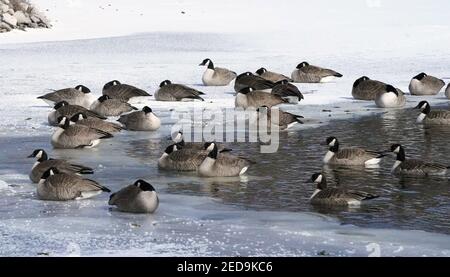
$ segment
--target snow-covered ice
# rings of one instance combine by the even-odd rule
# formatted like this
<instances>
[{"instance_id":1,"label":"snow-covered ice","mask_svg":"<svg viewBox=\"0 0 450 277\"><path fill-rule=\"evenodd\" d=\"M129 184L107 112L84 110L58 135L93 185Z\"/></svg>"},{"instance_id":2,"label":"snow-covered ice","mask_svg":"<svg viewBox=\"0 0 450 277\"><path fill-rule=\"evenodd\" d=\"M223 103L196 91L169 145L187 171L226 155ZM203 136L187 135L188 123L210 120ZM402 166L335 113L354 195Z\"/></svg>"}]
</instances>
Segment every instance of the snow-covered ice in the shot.
<instances>
[{"instance_id":1,"label":"snow-covered ice","mask_svg":"<svg viewBox=\"0 0 450 277\"><path fill-rule=\"evenodd\" d=\"M154 149L169 133L174 120L170 118L170 111L199 106L212 110L234 106L233 87L205 87L200 84L204 68L197 66L205 57L211 58L217 66L227 67L237 72L254 71L262 66L289 75L298 63L304 60L342 72L344 77L333 84L297 84L306 97L298 106L286 105L287 110L297 112L312 120L325 124L330 120L322 109L333 109L333 119L358 117L363 114L384 112L372 103L352 100L350 93L353 81L363 75L391 83L406 92L410 78L423 71L448 80L450 18L446 15L449 5L446 1L333 1L275 1L261 5L261 1L122 1L118 0L72 1L36 0L36 4L53 19L54 29L18 31L0 35L0 92L2 99L0 106L0 145L5 147L16 138L21 144L13 145L21 155L38 147L50 148L48 138L53 129L46 124L47 114L51 109L35 97L49 90L83 84L99 96L104 82L115 79L141 87L153 93L161 81L166 79L190 85L206 93L205 102L168 103L144 99L137 106L150 105L162 119L163 126L157 133L133 135L149 141L148 149ZM172 194L167 188L184 177L175 176L171 179L158 174L154 161L130 154L133 168L124 168L121 164L110 162L121 153L111 153L104 158L95 150L89 153L76 151L53 151L52 154L97 165L96 176L116 190L131 180L127 177L148 167L148 176L162 192L160 208L155 215L130 215L108 209L106 195L87 201L60 203L36 201L34 185L28 181L29 160L0 161L0 233L2 240L0 255L101 256L174 256L190 255L315 256L320 254L347 256L450 256L450 236L422 231L366 228L340 224L337 219L313 213L275 212L244 210L209 197ZM434 104L448 102L441 93L439 97L424 97ZM416 105L419 98L408 96L407 108ZM2 155L10 154L10 150L0 149ZM112 177L107 171L120 172L126 170ZM127 136L118 135L117 139L125 140Z\"/></svg>"}]
</instances>

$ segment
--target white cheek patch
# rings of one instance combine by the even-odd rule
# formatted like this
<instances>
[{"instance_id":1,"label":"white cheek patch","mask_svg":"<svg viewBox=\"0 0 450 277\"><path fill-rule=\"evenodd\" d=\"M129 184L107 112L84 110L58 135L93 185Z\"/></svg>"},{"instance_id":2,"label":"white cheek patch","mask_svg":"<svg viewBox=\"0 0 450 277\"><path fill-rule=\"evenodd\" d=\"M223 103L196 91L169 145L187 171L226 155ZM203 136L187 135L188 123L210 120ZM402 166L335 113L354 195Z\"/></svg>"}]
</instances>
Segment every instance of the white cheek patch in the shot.
<instances>
[{"instance_id":1,"label":"white cheek patch","mask_svg":"<svg viewBox=\"0 0 450 277\"><path fill-rule=\"evenodd\" d=\"M211 143L207 148L206 150L208 151L212 151L214 148L214 143Z\"/></svg>"},{"instance_id":2,"label":"white cheek patch","mask_svg":"<svg viewBox=\"0 0 450 277\"><path fill-rule=\"evenodd\" d=\"M327 145L332 146L334 146L336 142L336 139L334 139Z\"/></svg>"},{"instance_id":3,"label":"white cheek patch","mask_svg":"<svg viewBox=\"0 0 450 277\"><path fill-rule=\"evenodd\" d=\"M316 180L317 183L323 182L322 181L323 178L322 175L319 175Z\"/></svg>"},{"instance_id":4,"label":"white cheek patch","mask_svg":"<svg viewBox=\"0 0 450 277\"><path fill-rule=\"evenodd\" d=\"M43 151L39 151L37 155L36 156L37 159L40 159L41 158L43 153L41 152Z\"/></svg>"}]
</instances>

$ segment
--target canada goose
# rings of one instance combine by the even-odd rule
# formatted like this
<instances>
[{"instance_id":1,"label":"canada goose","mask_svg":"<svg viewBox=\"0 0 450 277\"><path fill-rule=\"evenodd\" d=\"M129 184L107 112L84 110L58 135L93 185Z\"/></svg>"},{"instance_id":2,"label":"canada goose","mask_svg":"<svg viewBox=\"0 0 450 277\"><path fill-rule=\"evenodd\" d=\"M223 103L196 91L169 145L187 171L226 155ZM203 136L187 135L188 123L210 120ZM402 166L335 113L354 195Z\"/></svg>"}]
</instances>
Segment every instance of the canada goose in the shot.
<instances>
[{"instance_id":1,"label":"canada goose","mask_svg":"<svg viewBox=\"0 0 450 277\"><path fill-rule=\"evenodd\" d=\"M235 107L239 107L246 108L250 107L257 108L261 106L266 106L270 108L273 106L284 103L289 103L289 101L277 95L270 94L260 90L255 90L251 87L247 87L240 90L237 94L235 98Z\"/></svg>"},{"instance_id":2,"label":"canada goose","mask_svg":"<svg viewBox=\"0 0 450 277\"><path fill-rule=\"evenodd\" d=\"M103 131L103 132L112 133L121 132L122 128L119 124L103 120L93 117L88 117L83 113L78 113L71 117L69 121L82 125L97 129Z\"/></svg>"},{"instance_id":3,"label":"canada goose","mask_svg":"<svg viewBox=\"0 0 450 277\"><path fill-rule=\"evenodd\" d=\"M79 85L74 88L67 88L54 91L38 97L37 98L43 100L51 106L54 106L57 102L65 101L72 105L78 105L89 109L90 104L95 100L91 93L90 89L82 85Z\"/></svg>"},{"instance_id":4,"label":"canada goose","mask_svg":"<svg viewBox=\"0 0 450 277\"><path fill-rule=\"evenodd\" d=\"M445 96L449 99L450 99L450 83L449 83L446 88L445 92Z\"/></svg>"},{"instance_id":5,"label":"canada goose","mask_svg":"<svg viewBox=\"0 0 450 277\"><path fill-rule=\"evenodd\" d=\"M90 109L98 114L99 114L103 116L118 116L124 113L129 112L134 110L138 110L137 108L131 105L130 104L119 99L114 99L112 98L107 95L103 95L93 102Z\"/></svg>"},{"instance_id":6,"label":"canada goose","mask_svg":"<svg viewBox=\"0 0 450 277\"><path fill-rule=\"evenodd\" d=\"M406 102L406 98L401 90L398 89L390 85L386 85L384 91L382 91L378 94L377 95L375 101L376 105L381 108L391 108L402 107L404 106Z\"/></svg>"},{"instance_id":7,"label":"canada goose","mask_svg":"<svg viewBox=\"0 0 450 277\"><path fill-rule=\"evenodd\" d=\"M27 158L37 158L37 161L35 162L29 175L30 180L35 183L39 182L39 181L42 176L44 172L53 167L57 168L60 172L72 174L92 174L94 173L93 169L82 165L68 163L66 160L58 159L49 159L47 153L42 149L37 149Z\"/></svg>"},{"instance_id":8,"label":"canada goose","mask_svg":"<svg viewBox=\"0 0 450 277\"><path fill-rule=\"evenodd\" d=\"M298 64L295 70L292 72L291 77L294 82L301 83L324 83L332 81L343 76L343 75L337 72L330 69L323 68L312 65L306 62L301 62L303 63Z\"/></svg>"},{"instance_id":9,"label":"canada goose","mask_svg":"<svg viewBox=\"0 0 450 277\"><path fill-rule=\"evenodd\" d=\"M183 132L180 130L171 134L171 138L173 142L184 149L189 149L204 150L204 147L205 143L201 142L185 142ZM228 152L232 151L232 149L228 148L227 148L222 144L218 144L219 153L220 152Z\"/></svg>"},{"instance_id":10,"label":"canada goose","mask_svg":"<svg viewBox=\"0 0 450 277\"><path fill-rule=\"evenodd\" d=\"M37 195L39 199L44 200L58 201L77 200L90 198L99 194L102 192L110 192L109 189L90 179L84 179L76 175L60 172L57 168L53 167L44 172L37 186Z\"/></svg>"},{"instance_id":11,"label":"canada goose","mask_svg":"<svg viewBox=\"0 0 450 277\"><path fill-rule=\"evenodd\" d=\"M202 162L198 168L198 172L200 176L211 177L227 177L238 176L244 174L247 170L250 165L250 161L241 157L234 156L230 155L218 155L218 146L214 143L205 143L205 149L209 152ZM211 151L211 146L213 148Z\"/></svg>"},{"instance_id":12,"label":"canada goose","mask_svg":"<svg viewBox=\"0 0 450 277\"><path fill-rule=\"evenodd\" d=\"M417 109L421 109L421 112L418 117L416 121L418 123L422 123L425 125L449 125L450 123L450 111L444 110L431 110L430 104L426 101L422 101L414 108Z\"/></svg>"},{"instance_id":13,"label":"canada goose","mask_svg":"<svg viewBox=\"0 0 450 277\"><path fill-rule=\"evenodd\" d=\"M284 130L290 128L298 123L303 124L303 121L300 119L305 117L300 115L296 115L286 112L282 111L278 109L278 120L272 120L272 109L270 109L266 106L262 106L257 109L258 113L258 119L260 116L259 112L260 113L266 113L267 115L267 125L269 129L272 123L273 125L275 121L279 127L280 130Z\"/></svg>"},{"instance_id":14,"label":"canada goose","mask_svg":"<svg viewBox=\"0 0 450 277\"><path fill-rule=\"evenodd\" d=\"M102 93L103 95L107 95L111 98L114 99L118 99L127 102L132 98L134 97L151 96L150 94L143 90L131 85L125 84L121 84L118 80L114 80L109 82L104 85Z\"/></svg>"},{"instance_id":15,"label":"canada goose","mask_svg":"<svg viewBox=\"0 0 450 277\"><path fill-rule=\"evenodd\" d=\"M386 84L382 82L376 80L372 80L366 76L363 76L359 78L353 83L352 92L352 97L358 100L375 100L380 93L384 92L386 88Z\"/></svg>"},{"instance_id":16,"label":"canada goose","mask_svg":"<svg viewBox=\"0 0 450 277\"><path fill-rule=\"evenodd\" d=\"M305 98L304 97L303 95L300 91L295 85L290 83L286 80L282 80L277 82L276 82L271 92L272 94L277 95L284 98L287 97L297 97L299 101Z\"/></svg>"},{"instance_id":17,"label":"canada goose","mask_svg":"<svg viewBox=\"0 0 450 277\"><path fill-rule=\"evenodd\" d=\"M62 101L57 103L54 107L54 111L50 112L48 116L48 123L52 126L57 126L58 124L58 118L62 116L69 118L73 117L74 115L78 113L82 113L87 116L90 117L95 117L101 119L106 119L106 117L104 117L79 105L69 105L67 101Z\"/></svg>"},{"instance_id":18,"label":"canada goose","mask_svg":"<svg viewBox=\"0 0 450 277\"><path fill-rule=\"evenodd\" d=\"M281 81L285 80L289 82L290 82L294 81L290 78L282 74L274 72L268 71L263 67L262 67L256 71L256 74L265 79L275 83Z\"/></svg>"},{"instance_id":19,"label":"canada goose","mask_svg":"<svg viewBox=\"0 0 450 277\"><path fill-rule=\"evenodd\" d=\"M158 161L158 166L160 169L182 171L193 171L197 170L199 166L203 161L208 154L209 149L205 150L201 150L194 148L187 148L183 149L181 145L177 144L174 144L167 147L162 155Z\"/></svg>"},{"instance_id":20,"label":"canada goose","mask_svg":"<svg viewBox=\"0 0 450 277\"><path fill-rule=\"evenodd\" d=\"M152 185L143 180L137 180L134 184L127 186L116 192L111 195L108 204L117 206L119 211L134 213L151 213L155 212L159 205L159 201L157 193Z\"/></svg>"},{"instance_id":21,"label":"canada goose","mask_svg":"<svg viewBox=\"0 0 450 277\"><path fill-rule=\"evenodd\" d=\"M140 111L136 111L125 115L121 115L118 121L123 124L126 129L136 131L152 131L156 130L160 128L161 122L159 118L153 113L152 109L146 106Z\"/></svg>"},{"instance_id":22,"label":"canada goose","mask_svg":"<svg viewBox=\"0 0 450 277\"><path fill-rule=\"evenodd\" d=\"M361 191L345 190L341 188L331 188L327 186L326 178L323 174L319 173L312 174L311 181L317 185L317 187L310 198L311 204L316 205L323 205L346 206L359 206L362 201L372 199L379 197L379 196L364 192Z\"/></svg>"},{"instance_id":23,"label":"canada goose","mask_svg":"<svg viewBox=\"0 0 450 277\"><path fill-rule=\"evenodd\" d=\"M435 163L430 163L415 159L406 159L404 148L399 144L392 144L390 151L397 154L396 160L391 170L391 172L395 174L406 175L424 176L431 175L442 175L446 174L447 170L450 167Z\"/></svg>"},{"instance_id":24,"label":"canada goose","mask_svg":"<svg viewBox=\"0 0 450 277\"><path fill-rule=\"evenodd\" d=\"M202 81L205 86L225 86L229 84L232 80L236 78L237 74L234 72L225 68L215 67L214 66L213 62L209 59L208 58L201 61L203 62L198 65L201 66L207 66L207 68L204 73L202 77Z\"/></svg>"},{"instance_id":25,"label":"canada goose","mask_svg":"<svg viewBox=\"0 0 450 277\"><path fill-rule=\"evenodd\" d=\"M160 83L160 87L155 94L155 99L158 101L174 101L193 100L197 99L198 100L204 101L204 99L198 95L204 95L204 93L195 89L189 87L184 85L178 84L172 84L170 80L166 80Z\"/></svg>"},{"instance_id":26,"label":"canada goose","mask_svg":"<svg viewBox=\"0 0 450 277\"><path fill-rule=\"evenodd\" d=\"M70 121L65 117L60 117L58 121L59 125L56 130L54 134L52 135L51 142L54 148L67 148L71 149L78 148L90 148L94 147L99 144L101 139L110 138L114 136L109 133L83 125L77 124L70 125Z\"/></svg>"},{"instance_id":27,"label":"canada goose","mask_svg":"<svg viewBox=\"0 0 450 277\"><path fill-rule=\"evenodd\" d=\"M325 164L340 165L346 165L350 166L363 165L367 166L374 165L378 164L381 160L382 157L386 156L385 152L378 152L364 149L360 148L349 148L339 149L339 143L336 137L329 137L326 139L326 143L329 147L329 149L325 156L324 155L323 161Z\"/></svg>"},{"instance_id":28,"label":"canada goose","mask_svg":"<svg viewBox=\"0 0 450 277\"><path fill-rule=\"evenodd\" d=\"M433 76L428 75L422 72L416 76L411 79L409 86L409 90L412 96L413 95L434 95L438 94L441 89L445 86L445 82L444 81Z\"/></svg>"},{"instance_id":29,"label":"canada goose","mask_svg":"<svg viewBox=\"0 0 450 277\"><path fill-rule=\"evenodd\" d=\"M234 88L236 92L238 92L247 87L251 87L256 90L271 90L275 85L275 83L271 81L265 79L250 72L246 72L237 76L235 82Z\"/></svg>"}]
</instances>

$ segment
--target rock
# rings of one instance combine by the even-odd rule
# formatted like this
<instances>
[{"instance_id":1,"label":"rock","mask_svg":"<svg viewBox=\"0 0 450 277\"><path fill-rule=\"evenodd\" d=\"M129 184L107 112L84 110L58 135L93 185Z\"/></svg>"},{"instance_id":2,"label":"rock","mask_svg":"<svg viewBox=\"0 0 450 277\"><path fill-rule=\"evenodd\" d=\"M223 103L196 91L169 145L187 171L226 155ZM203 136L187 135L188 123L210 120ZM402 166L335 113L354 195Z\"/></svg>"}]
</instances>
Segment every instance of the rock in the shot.
<instances>
[{"instance_id":1,"label":"rock","mask_svg":"<svg viewBox=\"0 0 450 277\"><path fill-rule=\"evenodd\" d=\"M25 12L28 11L28 10L30 6L30 5L25 2L22 2L19 4L20 10Z\"/></svg>"},{"instance_id":2,"label":"rock","mask_svg":"<svg viewBox=\"0 0 450 277\"><path fill-rule=\"evenodd\" d=\"M2 31L4 32L10 31L12 30L11 26L3 22L0 22L0 31L4 30Z\"/></svg>"},{"instance_id":3,"label":"rock","mask_svg":"<svg viewBox=\"0 0 450 277\"><path fill-rule=\"evenodd\" d=\"M11 7L8 11L9 14L12 15L14 14L14 11Z\"/></svg>"},{"instance_id":4,"label":"rock","mask_svg":"<svg viewBox=\"0 0 450 277\"><path fill-rule=\"evenodd\" d=\"M14 16L17 20L17 24L27 24L27 25L31 24L31 20L28 15L27 15L22 11L16 11L14 14Z\"/></svg>"},{"instance_id":5,"label":"rock","mask_svg":"<svg viewBox=\"0 0 450 277\"><path fill-rule=\"evenodd\" d=\"M17 24L17 19L13 16L7 13L6 13L4 14L3 15L3 22L4 22L8 24L13 27L15 27Z\"/></svg>"},{"instance_id":6,"label":"rock","mask_svg":"<svg viewBox=\"0 0 450 277\"><path fill-rule=\"evenodd\" d=\"M9 6L5 4L0 4L0 13L4 13L8 12L9 8Z\"/></svg>"},{"instance_id":7,"label":"rock","mask_svg":"<svg viewBox=\"0 0 450 277\"><path fill-rule=\"evenodd\" d=\"M4 0L2 1L6 4L10 4L10 1L8 0Z\"/></svg>"}]
</instances>

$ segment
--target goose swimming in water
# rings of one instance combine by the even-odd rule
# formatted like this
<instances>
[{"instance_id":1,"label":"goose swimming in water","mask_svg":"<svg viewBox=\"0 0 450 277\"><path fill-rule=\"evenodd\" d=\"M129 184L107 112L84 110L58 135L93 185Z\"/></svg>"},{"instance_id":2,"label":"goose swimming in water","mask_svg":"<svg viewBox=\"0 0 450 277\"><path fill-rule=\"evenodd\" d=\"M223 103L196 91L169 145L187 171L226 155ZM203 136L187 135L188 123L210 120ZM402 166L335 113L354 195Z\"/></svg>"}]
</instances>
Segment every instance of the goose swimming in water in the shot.
<instances>
[{"instance_id":1,"label":"goose swimming in water","mask_svg":"<svg viewBox=\"0 0 450 277\"><path fill-rule=\"evenodd\" d=\"M159 205L159 199L157 194L153 186L149 183L145 181L140 179L133 184L123 188L117 192L113 193L110 197L108 204L117 206L118 210L123 212L136 213L154 213Z\"/></svg>"},{"instance_id":2,"label":"goose swimming in water","mask_svg":"<svg viewBox=\"0 0 450 277\"><path fill-rule=\"evenodd\" d=\"M37 195L39 199L44 200L57 201L78 200L90 198L100 194L102 192L110 192L109 189L90 179L85 179L73 174L62 173L56 167L52 167L43 174L37 186Z\"/></svg>"},{"instance_id":3,"label":"goose swimming in water","mask_svg":"<svg viewBox=\"0 0 450 277\"><path fill-rule=\"evenodd\" d=\"M267 114L267 125L269 129L271 125L271 124L275 124L275 121L281 131L282 130L288 129L295 125L299 123L303 124L302 118L304 118L303 116L299 115L295 115L288 112L285 112L278 109L278 120L272 120L272 109L270 109L266 106L263 106L257 109L258 115L258 119L262 117L261 113L263 114Z\"/></svg>"},{"instance_id":4,"label":"goose swimming in water","mask_svg":"<svg viewBox=\"0 0 450 277\"><path fill-rule=\"evenodd\" d=\"M204 150L204 149L201 150L193 148L188 148L184 149L178 144L174 144L167 147L162 155L158 161L158 166L160 169L180 171L196 171L209 152L208 149Z\"/></svg>"},{"instance_id":5,"label":"goose swimming in water","mask_svg":"<svg viewBox=\"0 0 450 277\"><path fill-rule=\"evenodd\" d=\"M331 188L327 186L326 178L323 174L319 173L312 174L311 181L317 185L317 187L310 198L311 204L316 205L344 206L360 206L362 201L373 199L380 196L372 194L366 192L350 190L345 190L341 188Z\"/></svg>"},{"instance_id":6,"label":"goose swimming in water","mask_svg":"<svg viewBox=\"0 0 450 277\"><path fill-rule=\"evenodd\" d=\"M291 77L294 82L301 83L323 83L330 82L342 77L343 75L333 70L319 67L317 66L311 65L307 62L303 62L298 64L295 70L292 72Z\"/></svg>"},{"instance_id":7,"label":"goose swimming in water","mask_svg":"<svg viewBox=\"0 0 450 277\"><path fill-rule=\"evenodd\" d=\"M329 137L326 139L326 143L329 147L329 149L325 156L324 155L323 162L326 164L336 165L353 166L362 166L360 165L369 166L378 164L381 160L387 154L384 152L380 152L362 149L363 148L349 148L339 149L339 143L336 137Z\"/></svg>"},{"instance_id":8,"label":"goose swimming in water","mask_svg":"<svg viewBox=\"0 0 450 277\"><path fill-rule=\"evenodd\" d=\"M203 62L198 65L201 66L207 66L207 67L202 77L202 81L205 86L224 86L229 85L231 81L235 79L237 75L236 72L230 70L225 68L215 67L212 61L211 60L207 58L202 61Z\"/></svg>"},{"instance_id":9,"label":"goose swimming in water","mask_svg":"<svg viewBox=\"0 0 450 277\"><path fill-rule=\"evenodd\" d=\"M400 175L424 176L433 175L445 175L449 167L447 166L436 163L431 163L416 159L406 159L404 148L399 144L392 144L390 151L397 154L396 160L391 170L392 173Z\"/></svg>"},{"instance_id":10,"label":"goose swimming in water","mask_svg":"<svg viewBox=\"0 0 450 277\"><path fill-rule=\"evenodd\" d=\"M414 108L417 109L421 109L421 112L417 118L416 122L419 123L423 123L423 124L428 126L441 125L450 125L450 111L444 110L431 110L430 104L426 101L422 101Z\"/></svg>"},{"instance_id":11,"label":"goose swimming in water","mask_svg":"<svg viewBox=\"0 0 450 277\"><path fill-rule=\"evenodd\" d=\"M28 158L35 158L38 160L34 164L31 171L29 175L30 180L34 183L38 183L42 176L44 172L53 167L58 169L61 173L76 174L93 174L94 172L92 168L81 165L75 164L70 163L65 160L59 159L50 159L44 149L36 149Z\"/></svg>"},{"instance_id":12,"label":"goose swimming in water","mask_svg":"<svg viewBox=\"0 0 450 277\"><path fill-rule=\"evenodd\" d=\"M209 177L229 177L243 175L247 170L252 162L244 158L231 155L219 155L218 146L214 143L206 143L204 148L210 152L208 154L198 168L198 172L200 176ZM211 147L213 148L211 151Z\"/></svg>"}]
</instances>

